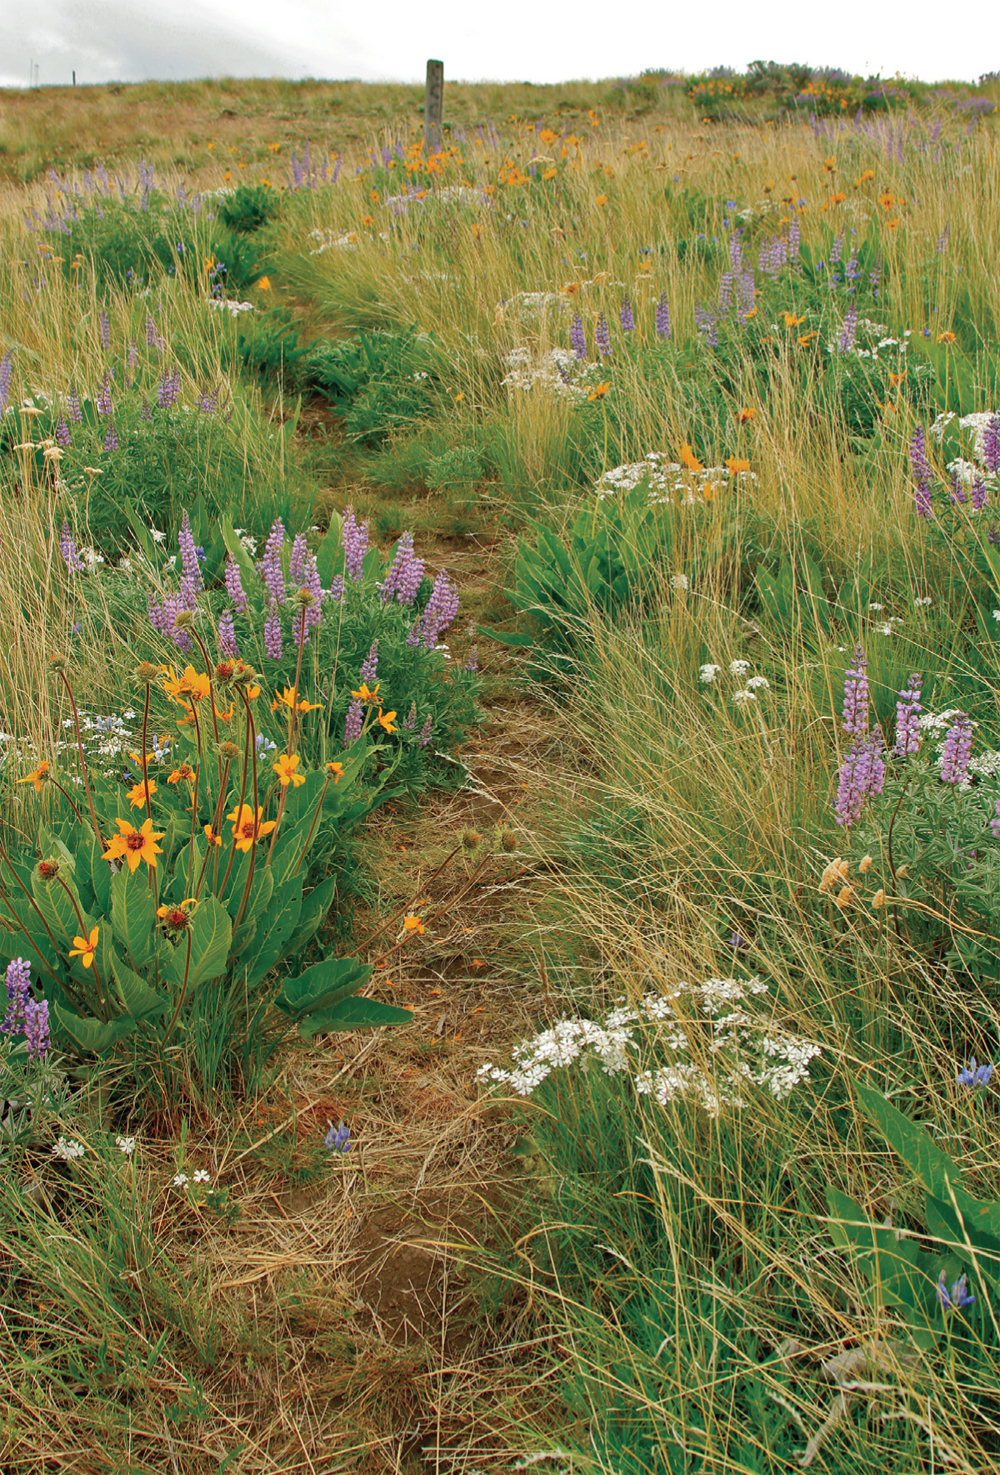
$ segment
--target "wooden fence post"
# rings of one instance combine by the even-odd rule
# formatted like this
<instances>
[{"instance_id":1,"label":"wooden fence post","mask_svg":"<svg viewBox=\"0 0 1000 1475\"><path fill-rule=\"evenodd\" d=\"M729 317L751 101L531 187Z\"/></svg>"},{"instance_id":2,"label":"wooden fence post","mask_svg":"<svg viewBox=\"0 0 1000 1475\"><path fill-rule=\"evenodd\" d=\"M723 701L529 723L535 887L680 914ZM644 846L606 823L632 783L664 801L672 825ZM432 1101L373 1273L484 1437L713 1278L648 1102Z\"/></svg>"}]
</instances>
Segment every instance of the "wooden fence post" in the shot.
<instances>
[{"instance_id":1,"label":"wooden fence post","mask_svg":"<svg viewBox=\"0 0 1000 1475\"><path fill-rule=\"evenodd\" d=\"M429 59L426 66L426 79L424 125L424 147L427 155L441 151L443 139L442 130L444 70L442 61Z\"/></svg>"}]
</instances>

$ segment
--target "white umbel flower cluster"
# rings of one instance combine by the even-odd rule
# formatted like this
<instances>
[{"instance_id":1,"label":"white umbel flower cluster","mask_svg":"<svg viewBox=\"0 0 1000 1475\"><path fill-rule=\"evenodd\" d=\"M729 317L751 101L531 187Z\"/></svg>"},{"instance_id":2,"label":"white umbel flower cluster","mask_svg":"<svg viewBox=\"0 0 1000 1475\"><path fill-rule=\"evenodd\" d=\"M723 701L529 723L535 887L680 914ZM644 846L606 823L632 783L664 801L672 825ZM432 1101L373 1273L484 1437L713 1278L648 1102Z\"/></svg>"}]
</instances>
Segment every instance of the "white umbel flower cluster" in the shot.
<instances>
[{"instance_id":1,"label":"white umbel flower cluster","mask_svg":"<svg viewBox=\"0 0 1000 1475\"><path fill-rule=\"evenodd\" d=\"M600 1024L584 1019L565 1019L514 1049L514 1064L509 1070L489 1063L478 1070L477 1079L485 1085L505 1087L526 1097L557 1070L596 1065L607 1075L628 1075L637 1094L647 1096L663 1105L678 1097L688 1097L714 1118L725 1105L744 1106L740 1091L755 1085L783 1101L808 1074L809 1063L822 1052L814 1042L781 1029L762 1013L758 1001L770 991L760 979L711 978L699 985L683 983L669 996L646 994L639 1008L618 1007Z\"/></svg>"}]
</instances>

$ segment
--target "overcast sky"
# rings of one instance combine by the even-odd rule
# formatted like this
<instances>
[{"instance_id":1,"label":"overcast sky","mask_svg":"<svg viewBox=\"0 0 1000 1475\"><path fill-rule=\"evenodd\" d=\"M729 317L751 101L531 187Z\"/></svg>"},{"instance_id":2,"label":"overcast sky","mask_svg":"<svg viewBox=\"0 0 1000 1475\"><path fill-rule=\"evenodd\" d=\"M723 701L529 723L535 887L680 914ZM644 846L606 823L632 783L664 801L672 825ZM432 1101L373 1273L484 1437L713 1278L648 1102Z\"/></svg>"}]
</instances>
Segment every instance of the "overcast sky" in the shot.
<instances>
[{"instance_id":1,"label":"overcast sky","mask_svg":"<svg viewBox=\"0 0 1000 1475\"><path fill-rule=\"evenodd\" d=\"M444 60L446 79L555 81L632 75L655 66L691 72L714 65L744 66L757 58L841 67L864 75L900 73L928 80L973 80L984 72L1000 70L1000 40L991 53L987 37L1000 38L996 10L984 0L964 0L942 13L925 2L923 23L919 7L846 0L829 7L805 0L750 4L745 0L709 0L677 7L660 0L637 0L621 9L594 0L541 4L536 0L438 0L423 6L407 0L209 0L173 0L154 8L150 0L6 0L0 15L0 87L28 86L35 64L39 84L68 84L75 68L78 82L177 80L219 75L421 80L428 55Z\"/></svg>"}]
</instances>

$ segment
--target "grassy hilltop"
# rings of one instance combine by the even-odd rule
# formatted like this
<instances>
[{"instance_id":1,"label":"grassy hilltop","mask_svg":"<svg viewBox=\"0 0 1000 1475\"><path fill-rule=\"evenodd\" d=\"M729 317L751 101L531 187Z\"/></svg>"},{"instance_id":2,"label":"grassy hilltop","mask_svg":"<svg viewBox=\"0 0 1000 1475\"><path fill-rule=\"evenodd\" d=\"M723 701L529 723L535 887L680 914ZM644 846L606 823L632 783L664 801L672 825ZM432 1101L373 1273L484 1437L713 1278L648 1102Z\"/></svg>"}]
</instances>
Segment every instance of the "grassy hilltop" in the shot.
<instances>
[{"instance_id":1,"label":"grassy hilltop","mask_svg":"<svg viewBox=\"0 0 1000 1475\"><path fill-rule=\"evenodd\" d=\"M212 82L52 88L0 96L0 945L9 994L0 1047L1 1466L33 1472L431 1472L454 1475L533 1468L621 1475L982 1472L1000 1463L1000 1132L992 1067L1000 1052L1000 322L995 243L1000 235L1000 83L928 84L758 63L746 71L552 85L446 84L443 148L424 152L421 88L356 83Z\"/></svg>"}]
</instances>

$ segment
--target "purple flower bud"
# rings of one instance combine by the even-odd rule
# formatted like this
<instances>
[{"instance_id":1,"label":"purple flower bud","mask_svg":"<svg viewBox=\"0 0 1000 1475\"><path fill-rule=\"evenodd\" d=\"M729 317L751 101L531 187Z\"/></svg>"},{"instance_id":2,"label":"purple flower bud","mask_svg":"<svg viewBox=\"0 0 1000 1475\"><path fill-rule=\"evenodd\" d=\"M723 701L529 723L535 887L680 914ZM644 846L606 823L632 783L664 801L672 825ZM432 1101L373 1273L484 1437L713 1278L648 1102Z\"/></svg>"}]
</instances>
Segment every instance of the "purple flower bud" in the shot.
<instances>
[{"instance_id":1,"label":"purple flower bud","mask_svg":"<svg viewBox=\"0 0 1000 1475\"><path fill-rule=\"evenodd\" d=\"M280 619L276 602L272 601L264 628L264 641L266 654L273 661L280 661L282 656L282 636Z\"/></svg>"},{"instance_id":2,"label":"purple flower bud","mask_svg":"<svg viewBox=\"0 0 1000 1475\"><path fill-rule=\"evenodd\" d=\"M111 383L113 375L113 370L109 369L102 380L96 400L96 407L99 415L106 418L112 414Z\"/></svg>"},{"instance_id":3,"label":"purple flower bud","mask_svg":"<svg viewBox=\"0 0 1000 1475\"><path fill-rule=\"evenodd\" d=\"M63 519L59 537L59 549L70 572L85 572L85 566L79 556L67 519Z\"/></svg>"},{"instance_id":4,"label":"purple flower bud","mask_svg":"<svg viewBox=\"0 0 1000 1475\"><path fill-rule=\"evenodd\" d=\"M922 734L919 724L919 717L922 710L920 699L922 687L922 678L920 673L915 672L910 675L907 686L901 691L896 706L897 719L895 744L893 750L895 755L903 758L919 752Z\"/></svg>"},{"instance_id":5,"label":"purple flower bud","mask_svg":"<svg viewBox=\"0 0 1000 1475\"><path fill-rule=\"evenodd\" d=\"M109 425L104 442L104 449L109 452L116 451L119 447L119 442L113 421L109 421Z\"/></svg>"},{"instance_id":6,"label":"purple flower bud","mask_svg":"<svg viewBox=\"0 0 1000 1475\"><path fill-rule=\"evenodd\" d=\"M433 720L429 715L418 735L417 742L419 746L424 747L430 742Z\"/></svg>"},{"instance_id":7,"label":"purple flower bud","mask_svg":"<svg viewBox=\"0 0 1000 1475\"><path fill-rule=\"evenodd\" d=\"M470 649L469 655L463 668L466 672L475 673L478 669L478 647L474 644Z\"/></svg>"},{"instance_id":8,"label":"purple flower bud","mask_svg":"<svg viewBox=\"0 0 1000 1475\"><path fill-rule=\"evenodd\" d=\"M570 340L577 359L582 361L588 359L588 351L584 326L581 315L576 313L570 325Z\"/></svg>"},{"instance_id":9,"label":"purple flower bud","mask_svg":"<svg viewBox=\"0 0 1000 1475\"><path fill-rule=\"evenodd\" d=\"M344 736L344 747L347 748L353 745L361 735L363 724L363 712L361 700L353 697L346 713Z\"/></svg>"},{"instance_id":10,"label":"purple flower bud","mask_svg":"<svg viewBox=\"0 0 1000 1475\"><path fill-rule=\"evenodd\" d=\"M413 701L409 710L401 725L406 730L411 731L415 728L417 711L415 701ZM998 809L1000 809L1000 801L998 801Z\"/></svg>"},{"instance_id":11,"label":"purple flower bud","mask_svg":"<svg viewBox=\"0 0 1000 1475\"><path fill-rule=\"evenodd\" d=\"M972 724L967 714L961 713L947 731L941 757L941 776L942 782L960 785L967 781L969 760L971 753L973 734Z\"/></svg>"}]
</instances>

